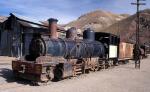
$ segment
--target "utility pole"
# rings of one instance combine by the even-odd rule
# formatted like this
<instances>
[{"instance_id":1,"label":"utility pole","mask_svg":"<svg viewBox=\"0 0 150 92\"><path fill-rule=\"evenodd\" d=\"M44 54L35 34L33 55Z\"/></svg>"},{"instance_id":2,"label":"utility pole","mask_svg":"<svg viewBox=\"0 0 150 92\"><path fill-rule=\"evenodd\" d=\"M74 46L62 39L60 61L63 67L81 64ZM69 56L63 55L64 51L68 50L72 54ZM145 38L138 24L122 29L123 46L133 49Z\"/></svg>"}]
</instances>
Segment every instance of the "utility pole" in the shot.
<instances>
[{"instance_id":1,"label":"utility pole","mask_svg":"<svg viewBox=\"0 0 150 92\"><path fill-rule=\"evenodd\" d=\"M140 57L140 49L139 42L140 44L139 39L140 41L139 37L140 25L140 20L139 22L140 18L140 11L139 13L140 10L139 9L140 5L147 5L144 3L140 3L140 1L146 1L144 0L137 0L137 2L135 3L131 3L132 5L136 5L137 7L137 11L136 16L137 14L136 28L136 43L134 49L135 47L134 55L135 53L135 68L141 69L140 68L140 62L141 64Z\"/></svg>"}]
</instances>

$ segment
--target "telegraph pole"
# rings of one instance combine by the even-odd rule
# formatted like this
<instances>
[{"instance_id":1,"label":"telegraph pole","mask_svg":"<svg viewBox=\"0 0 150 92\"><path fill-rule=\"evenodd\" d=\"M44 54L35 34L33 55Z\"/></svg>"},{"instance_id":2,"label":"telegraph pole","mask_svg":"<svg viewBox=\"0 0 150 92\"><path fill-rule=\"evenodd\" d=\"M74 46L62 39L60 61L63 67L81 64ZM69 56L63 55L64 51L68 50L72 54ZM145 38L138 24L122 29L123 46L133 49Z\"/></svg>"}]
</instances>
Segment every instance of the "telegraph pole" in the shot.
<instances>
[{"instance_id":1,"label":"telegraph pole","mask_svg":"<svg viewBox=\"0 0 150 92\"><path fill-rule=\"evenodd\" d=\"M137 7L137 11L136 16L137 14L136 28L136 38L135 51L135 68L139 68L140 70L140 62L141 64L140 57L140 52L139 39L140 41L139 37L140 25L140 20L139 22L140 18L140 14L139 10L140 12L139 8L141 5L145 5L145 3L141 3L140 1L146 1L144 0L137 0L137 2L135 3L131 3L132 5L136 5Z\"/></svg>"}]
</instances>

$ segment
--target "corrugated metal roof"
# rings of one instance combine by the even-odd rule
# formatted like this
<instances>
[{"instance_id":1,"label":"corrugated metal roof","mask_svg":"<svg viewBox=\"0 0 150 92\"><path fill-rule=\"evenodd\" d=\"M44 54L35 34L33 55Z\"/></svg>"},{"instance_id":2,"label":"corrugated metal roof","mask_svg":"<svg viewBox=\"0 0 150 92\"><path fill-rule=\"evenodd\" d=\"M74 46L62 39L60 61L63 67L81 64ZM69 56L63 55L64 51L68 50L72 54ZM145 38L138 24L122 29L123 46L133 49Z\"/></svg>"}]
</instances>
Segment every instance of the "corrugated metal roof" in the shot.
<instances>
[{"instance_id":1,"label":"corrugated metal roof","mask_svg":"<svg viewBox=\"0 0 150 92\"><path fill-rule=\"evenodd\" d=\"M30 24L22 21L19 21L20 24L27 27L32 27Z\"/></svg>"},{"instance_id":2,"label":"corrugated metal roof","mask_svg":"<svg viewBox=\"0 0 150 92\"><path fill-rule=\"evenodd\" d=\"M37 23L36 19L34 22L32 18L30 21L30 18L16 14L11 14L13 13L9 14L18 18L18 20L17 21L22 25L26 27L40 28L44 28L48 29L48 21L42 21L44 22L38 21ZM65 30L63 25L58 25L58 31L60 32L64 32L67 30ZM0 15L0 23L3 22L9 18L3 16L1 17ZM10 15L10 17L11 17L11 16ZM29 21L28 22L28 20L29 20Z\"/></svg>"},{"instance_id":3,"label":"corrugated metal roof","mask_svg":"<svg viewBox=\"0 0 150 92\"><path fill-rule=\"evenodd\" d=\"M24 16L14 13L11 14L15 15L17 18L25 20L28 20L35 23L41 24L41 22L37 21L39 20L34 19ZM22 21L20 21L18 22L24 26L29 27L33 27L40 28L42 27L34 24L33 24Z\"/></svg>"},{"instance_id":4,"label":"corrugated metal roof","mask_svg":"<svg viewBox=\"0 0 150 92\"><path fill-rule=\"evenodd\" d=\"M58 30L65 31L66 31L63 25L57 24ZM48 26L48 24L49 26L48 21L40 21L41 23L42 24L46 26Z\"/></svg>"}]
</instances>

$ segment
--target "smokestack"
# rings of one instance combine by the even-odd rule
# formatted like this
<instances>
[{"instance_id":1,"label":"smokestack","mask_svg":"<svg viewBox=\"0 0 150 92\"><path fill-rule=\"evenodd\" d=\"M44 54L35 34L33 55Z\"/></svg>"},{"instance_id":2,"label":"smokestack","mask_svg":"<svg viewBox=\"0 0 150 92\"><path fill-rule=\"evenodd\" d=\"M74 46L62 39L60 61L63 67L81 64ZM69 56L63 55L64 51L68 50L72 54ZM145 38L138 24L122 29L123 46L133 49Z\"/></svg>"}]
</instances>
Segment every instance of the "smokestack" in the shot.
<instances>
[{"instance_id":1,"label":"smokestack","mask_svg":"<svg viewBox=\"0 0 150 92\"><path fill-rule=\"evenodd\" d=\"M49 18L51 19L48 19L49 24L50 38L55 39L59 38L58 37L57 28L57 24L58 20L53 18Z\"/></svg>"}]
</instances>

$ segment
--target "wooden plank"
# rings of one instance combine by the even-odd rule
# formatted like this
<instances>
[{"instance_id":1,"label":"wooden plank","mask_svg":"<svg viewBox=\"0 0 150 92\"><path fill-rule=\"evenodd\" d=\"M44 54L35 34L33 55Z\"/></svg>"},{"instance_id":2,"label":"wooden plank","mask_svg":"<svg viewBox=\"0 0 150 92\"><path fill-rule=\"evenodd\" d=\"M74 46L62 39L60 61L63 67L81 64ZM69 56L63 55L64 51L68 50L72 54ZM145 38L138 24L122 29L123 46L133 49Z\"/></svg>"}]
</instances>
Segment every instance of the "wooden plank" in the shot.
<instances>
[{"instance_id":1,"label":"wooden plank","mask_svg":"<svg viewBox=\"0 0 150 92\"><path fill-rule=\"evenodd\" d=\"M133 48L134 44L122 42L119 44L119 59L123 60L124 59L128 59L126 58L131 59L133 58Z\"/></svg>"}]
</instances>

